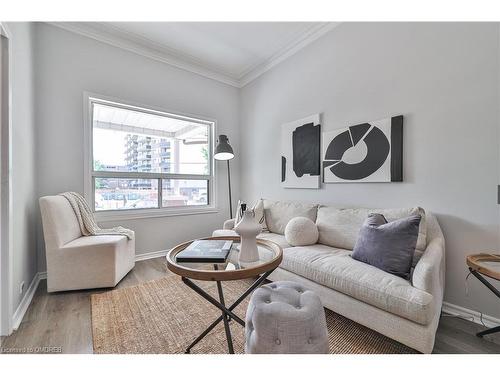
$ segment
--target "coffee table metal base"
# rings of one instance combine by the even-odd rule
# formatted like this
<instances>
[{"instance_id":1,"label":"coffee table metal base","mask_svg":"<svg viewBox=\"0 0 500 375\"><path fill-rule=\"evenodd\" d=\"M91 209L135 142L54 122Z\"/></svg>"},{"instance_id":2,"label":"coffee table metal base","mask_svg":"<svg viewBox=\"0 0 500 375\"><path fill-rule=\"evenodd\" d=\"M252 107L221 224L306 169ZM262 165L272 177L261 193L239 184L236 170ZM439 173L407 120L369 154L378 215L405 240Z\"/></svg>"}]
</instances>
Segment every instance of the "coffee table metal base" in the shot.
<instances>
[{"instance_id":1,"label":"coffee table metal base","mask_svg":"<svg viewBox=\"0 0 500 375\"><path fill-rule=\"evenodd\" d=\"M483 284L489 289L499 298L500 298L500 291L497 289L477 271L470 267L469 266L469 271ZM496 326L480 332L476 333L476 336L481 337L491 334L500 332L500 326Z\"/></svg>"},{"instance_id":2,"label":"coffee table metal base","mask_svg":"<svg viewBox=\"0 0 500 375\"><path fill-rule=\"evenodd\" d=\"M184 353L189 354L192 348L199 342L223 320L229 353L234 354L233 342L229 325L229 321L233 320L245 328L245 321L232 312L251 292L261 285L274 270L274 269L263 274L230 306L226 308L221 281L216 281L219 299L218 301L188 278L182 276L182 281L193 290L213 305L221 310L221 316L218 318L203 332L189 345ZM216 264L213 268L217 269Z\"/></svg>"}]
</instances>

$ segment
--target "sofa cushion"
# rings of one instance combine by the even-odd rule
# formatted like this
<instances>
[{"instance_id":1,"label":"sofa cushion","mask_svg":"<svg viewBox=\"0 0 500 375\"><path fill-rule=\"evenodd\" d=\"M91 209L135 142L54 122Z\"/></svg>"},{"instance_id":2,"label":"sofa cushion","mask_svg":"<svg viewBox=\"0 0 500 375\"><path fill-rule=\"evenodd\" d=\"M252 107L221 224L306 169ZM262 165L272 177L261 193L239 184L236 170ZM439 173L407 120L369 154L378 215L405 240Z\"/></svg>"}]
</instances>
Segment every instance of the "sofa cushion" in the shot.
<instances>
[{"instance_id":1,"label":"sofa cushion","mask_svg":"<svg viewBox=\"0 0 500 375\"><path fill-rule=\"evenodd\" d=\"M212 236L213 237L221 237L234 236L239 237L238 232L237 234L234 230L226 229L221 229L213 231Z\"/></svg>"},{"instance_id":2,"label":"sofa cushion","mask_svg":"<svg viewBox=\"0 0 500 375\"><path fill-rule=\"evenodd\" d=\"M261 225L263 231L268 231L268 229L267 224L265 220L264 207L263 200L259 199L254 205L252 209L254 212L256 221Z\"/></svg>"},{"instance_id":3,"label":"sofa cushion","mask_svg":"<svg viewBox=\"0 0 500 375\"><path fill-rule=\"evenodd\" d=\"M269 231L275 233L283 235L287 224L293 217L305 217L310 219L314 222L316 222L318 205L314 204L310 204L288 201L273 201L264 199L264 205L265 219Z\"/></svg>"},{"instance_id":4,"label":"sofa cushion","mask_svg":"<svg viewBox=\"0 0 500 375\"><path fill-rule=\"evenodd\" d=\"M286 240L284 235L268 232L263 232L257 236L258 238L272 241L279 245L283 249L287 248L291 246Z\"/></svg>"},{"instance_id":5,"label":"sofa cushion","mask_svg":"<svg viewBox=\"0 0 500 375\"><path fill-rule=\"evenodd\" d=\"M425 249L427 244L426 235L427 229L425 217L425 212L421 207L396 209L377 209L357 208L341 209L333 207L319 206L316 223L319 231L319 236L318 243L348 250L353 249L359 234L359 230L370 213L378 213L383 215L389 222L398 219L412 215L418 214L422 217L419 227L419 233L416 248L416 255L420 256Z\"/></svg>"},{"instance_id":6,"label":"sofa cushion","mask_svg":"<svg viewBox=\"0 0 500 375\"><path fill-rule=\"evenodd\" d=\"M257 237L257 238L269 240L274 242L284 249L290 246L286 240L285 239L284 235L280 235L275 233L267 232L261 232ZM214 237L235 236L239 237L239 236L235 231L231 230L226 230L223 229L219 230L215 230L212 235Z\"/></svg>"},{"instance_id":7,"label":"sofa cushion","mask_svg":"<svg viewBox=\"0 0 500 375\"><path fill-rule=\"evenodd\" d=\"M429 324L433 315L433 300L430 294L412 286L409 281L383 271L370 265L352 259L350 255L352 251L317 244L309 246L285 248L283 260L279 267L311 280L317 283L333 289L378 308L421 324Z\"/></svg>"}]
</instances>

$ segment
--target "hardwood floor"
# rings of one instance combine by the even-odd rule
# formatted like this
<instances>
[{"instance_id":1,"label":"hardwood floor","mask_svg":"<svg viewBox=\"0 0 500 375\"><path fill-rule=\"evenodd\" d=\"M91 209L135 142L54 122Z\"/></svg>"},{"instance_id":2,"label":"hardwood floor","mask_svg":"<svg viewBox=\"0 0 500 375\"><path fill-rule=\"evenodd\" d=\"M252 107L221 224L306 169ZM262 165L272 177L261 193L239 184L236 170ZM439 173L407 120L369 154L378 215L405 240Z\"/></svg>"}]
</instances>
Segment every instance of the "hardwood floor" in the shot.
<instances>
[{"instance_id":1,"label":"hardwood floor","mask_svg":"<svg viewBox=\"0 0 500 375\"><path fill-rule=\"evenodd\" d=\"M92 353L91 316L89 294L99 293L99 290L54 293L49 295L46 291L46 283L44 279L40 284L33 300L18 330L8 337L4 338L2 345L4 352L10 350L18 351L24 348L67 353ZM493 334L483 339L476 337L475 333L483 329L480 325L459 318L442 316L438 330L434 349L434 353L500 353L500 334ZM116 288L121 288L160 278L165 274L164 258L153 259L137 262L135 267Z\"/></svg>"}]
</instances>

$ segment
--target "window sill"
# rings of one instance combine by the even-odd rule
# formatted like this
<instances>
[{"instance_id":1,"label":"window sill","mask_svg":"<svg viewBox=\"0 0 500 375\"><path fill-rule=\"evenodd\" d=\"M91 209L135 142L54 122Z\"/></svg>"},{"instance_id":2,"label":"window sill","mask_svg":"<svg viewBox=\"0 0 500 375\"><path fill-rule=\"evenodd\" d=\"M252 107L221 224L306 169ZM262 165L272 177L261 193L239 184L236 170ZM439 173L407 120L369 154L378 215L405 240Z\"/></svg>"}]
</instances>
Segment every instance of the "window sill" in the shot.
<instances>
[{"instance_id":1,"label":"window sill","mask_svg":"<svg viewBox=\"0 0 500 375\"><path fill-rule=\"evenodd\" d=\"M119 210L95 212L95 217L97 222L105 222L114 221L131 220L163 217L184 216L188 215L211 214L217 213L220 211L215 207L205 207L203 208L188 208L166 209L148 209L126 210Z\"/></svg>"}]
</instances>

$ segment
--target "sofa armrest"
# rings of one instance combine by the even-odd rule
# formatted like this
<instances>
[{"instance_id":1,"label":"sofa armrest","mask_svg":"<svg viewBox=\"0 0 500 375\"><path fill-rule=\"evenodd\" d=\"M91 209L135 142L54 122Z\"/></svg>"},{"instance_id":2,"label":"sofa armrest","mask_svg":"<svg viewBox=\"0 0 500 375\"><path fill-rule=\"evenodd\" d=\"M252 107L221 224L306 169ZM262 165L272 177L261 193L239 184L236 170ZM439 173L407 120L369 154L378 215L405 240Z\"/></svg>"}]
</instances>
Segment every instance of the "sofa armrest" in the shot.
<instances>
[{"instance_id":1,"label":"sofa armrest","mask_svg":"<svg viewBox=\"0 0 500 375\"><path fill-rule=\"evenodd\" d=\"M226 220L223 225L223 229L227 230L231 230L234 229L235 223L235 219L228 219L230 220Z\"/></svg>"},{"instance_id":2,"label":"sofa armrest","mask_svg":"<svg viewBox=\"0 0 500 375\"><path fill-rule=\"evenodd\" d=\"M436 237L430 241L424 253L416 265L413 273L412 280L413 286L429 293L442 302L444 291L445 257L445 243L443 237Z\"/></svg>"}]
</instances>

